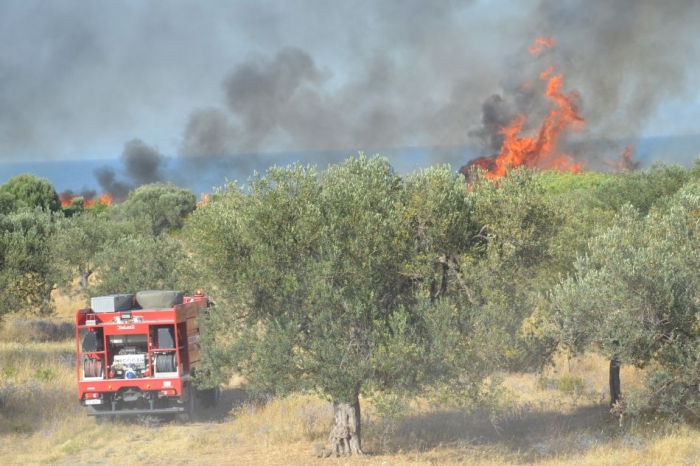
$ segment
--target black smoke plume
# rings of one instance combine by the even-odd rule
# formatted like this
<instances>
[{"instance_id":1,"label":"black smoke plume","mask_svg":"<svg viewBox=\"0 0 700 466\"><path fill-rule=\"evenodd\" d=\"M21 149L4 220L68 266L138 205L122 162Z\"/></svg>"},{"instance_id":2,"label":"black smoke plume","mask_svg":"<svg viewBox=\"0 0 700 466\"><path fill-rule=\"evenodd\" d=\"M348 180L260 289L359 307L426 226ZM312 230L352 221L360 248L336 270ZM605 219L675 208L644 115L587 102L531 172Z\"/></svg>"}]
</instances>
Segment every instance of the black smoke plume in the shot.
<instances>
[{"instance_id":1,"label":"black smoke plume","mask_svg":"<svg viewBox=\"0 0 700 466\"><path fill-rule=\"evenodd\" d=\"M113 197L114 202L121 202L126 199L130 191L141 185L156 182L161 182L165 180L165 172L166 158L155 148L149 146L139 139L134 139L126 143L120 159L124 167L124 174L127 180L118 180L115 170L107 166L95 170L95 175L102 191L110 193Z\"/></svg>"}]
</instances>

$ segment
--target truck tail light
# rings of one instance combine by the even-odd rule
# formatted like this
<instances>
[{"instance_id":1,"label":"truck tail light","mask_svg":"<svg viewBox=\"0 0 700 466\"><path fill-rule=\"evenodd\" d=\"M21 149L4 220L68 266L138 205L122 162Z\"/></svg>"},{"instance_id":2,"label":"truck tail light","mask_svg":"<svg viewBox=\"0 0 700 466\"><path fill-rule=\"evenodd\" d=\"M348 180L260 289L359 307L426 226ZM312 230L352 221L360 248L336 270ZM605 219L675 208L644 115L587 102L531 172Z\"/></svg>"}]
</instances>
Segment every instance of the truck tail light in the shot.
<instances>
[{"instance_id":1,"label":"truck tail light","mask_svg":"<svg viewBox=\"0 0 700 466\"><path fill-rule=\"evenodd\" d=\"M171 396L176 394L176 391L173 389L166 389L160 391L160 395L165 396Z\"/></svg>"},{"instance_id":2,"label":"truck tail light","mask_svg":"<svg viewBox=\"0 0 700 466\"><path fill-rule=\"evenodd\" d=\"M100 398L100 393L86 393L85 396L86 399L95 399Z\"/></svg>"}]
</instances>

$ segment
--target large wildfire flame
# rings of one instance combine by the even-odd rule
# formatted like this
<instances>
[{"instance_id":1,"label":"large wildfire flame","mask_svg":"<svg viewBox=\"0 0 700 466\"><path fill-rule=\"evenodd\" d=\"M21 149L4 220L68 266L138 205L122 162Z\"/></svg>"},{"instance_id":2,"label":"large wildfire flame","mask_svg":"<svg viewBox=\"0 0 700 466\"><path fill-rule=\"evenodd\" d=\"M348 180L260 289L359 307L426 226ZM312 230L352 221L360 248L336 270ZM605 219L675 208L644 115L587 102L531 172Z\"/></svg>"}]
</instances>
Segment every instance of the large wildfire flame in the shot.
<instances>
[{"instance_id":1,"label":"large wildfire flame","mask_svg":"<svg viewBox=\"0 0 700 466\"><path fill-rule=\"evenodd\" d=\"M562 90L564 83L562 74L554 74L554 66L550 65L539 74L539 79L546 82L544 94L551 104L551 108L536 131L524 135L522 129L528 117L524 114L517 115L508 126L501 128L500 132L504 137L500 152L496 155L488 157L480 157L471 161L460 170L467 176L474 165L483 169L487 178L498 178L506 175L507 169L520 166L543 169L554 169L576 173L583 169L583 163L575 160L572 156L561 152L559 146L560 139L567 131L579 132L586 122L580 114L577 102L581 96L574 90L567 93ZM554 45L553 38L538 37L528 49L531 54L540 54L546 49L552 49ZM633 147L628 147L621 157L620 168L630 168L635 166L631 159Z\"/></svg>"},{"instance_id":2,"label":"large wildfire flame","mask_svg":"<svg viewBox=\"0 0 700 466\"><path fill-rule=\"evenodd\" d=\"M71 193L62 193L58 195L62 207L69 207L75 198L79 197L83 197L83 205L85 208L89 208L95 205L95 203L99 203L107 206L111 206L113 202L113 196L108 193L103 193L96 197L89 197L78 196Z\"/></svg>"}]
</instances>

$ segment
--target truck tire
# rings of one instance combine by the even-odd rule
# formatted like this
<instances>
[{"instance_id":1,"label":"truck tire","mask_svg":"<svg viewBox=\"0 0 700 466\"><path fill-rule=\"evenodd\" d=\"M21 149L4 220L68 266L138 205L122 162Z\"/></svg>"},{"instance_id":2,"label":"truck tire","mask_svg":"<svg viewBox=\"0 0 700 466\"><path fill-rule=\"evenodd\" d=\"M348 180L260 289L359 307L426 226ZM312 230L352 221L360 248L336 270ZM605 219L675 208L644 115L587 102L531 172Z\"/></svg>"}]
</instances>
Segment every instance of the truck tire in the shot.
<instances>
[{"instance_id":1,"label":"truck tire","mask_svg":"<svg viewBox=\"0 0 700 466\"><path fill-rule=\"evenodd\" d=\"M195 408L195 402L196 394L194 385L188 383L187 390L187 399L184 401L183 406L185 410L177 415L178 421L182 423L187 423L192 421L194 416Z\"/></svg>"}]
</instances>

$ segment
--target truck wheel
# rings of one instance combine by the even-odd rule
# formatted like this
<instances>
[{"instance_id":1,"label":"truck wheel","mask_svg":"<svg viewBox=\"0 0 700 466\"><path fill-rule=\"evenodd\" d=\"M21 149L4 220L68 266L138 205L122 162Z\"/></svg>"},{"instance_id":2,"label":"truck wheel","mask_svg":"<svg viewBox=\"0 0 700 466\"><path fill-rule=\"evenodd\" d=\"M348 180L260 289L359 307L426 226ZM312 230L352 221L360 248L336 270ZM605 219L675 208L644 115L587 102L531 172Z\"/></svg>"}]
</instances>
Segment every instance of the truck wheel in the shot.
<instances>
[{"instance_id":1,"label":"truck wheel","mask_svg":"<svg viewBox=\"0 0 700 466\"><path fill-rule=\"evenodd\" d=\"M195 408L195 400L196 394L194 386L190 383L187 388L187 400L183 403L184 411L177 414L178 421L182 423L187 423L192 421L193 419Z\"/></svg>"}]
</instances>

